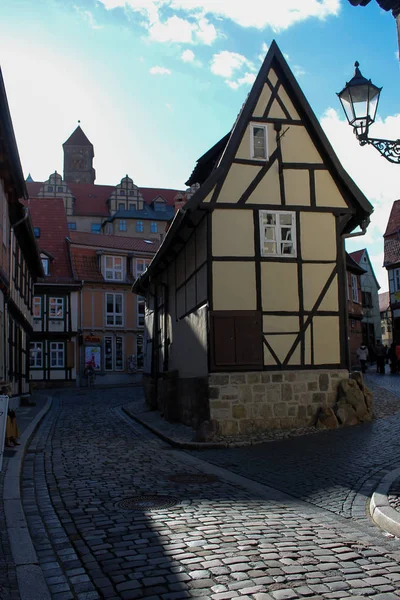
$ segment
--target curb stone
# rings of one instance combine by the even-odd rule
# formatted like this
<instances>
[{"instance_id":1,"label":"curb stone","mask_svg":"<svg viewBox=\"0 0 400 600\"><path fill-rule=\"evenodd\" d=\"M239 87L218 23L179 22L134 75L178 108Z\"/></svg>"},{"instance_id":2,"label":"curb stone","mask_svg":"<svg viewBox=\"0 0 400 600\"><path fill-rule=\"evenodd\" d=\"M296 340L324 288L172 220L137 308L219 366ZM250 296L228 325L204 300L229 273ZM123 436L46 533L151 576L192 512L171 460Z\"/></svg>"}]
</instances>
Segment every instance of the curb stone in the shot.
<instances>
[{"instance_id":1,"label":"curb stone","mask_svg":"<svg viewBox=\"0 0 400 600\"><path fill-rule=\"evenodd\" d=\"M20 489L20 480L24 456L29 443L40 423L51 407L52 399L48 397L46 404L21 435L19 451L8 464L4 479L4 485L3 494L5 515L12 556L16 568L17 578L20 595L20 600L51 600L51 596L37 558L25 517L22 505Z\"/></svg>"},{"instance_id":2,"label":"curb stone","mask_svg":"<svg viewBox=\"0 0 400 600\"><path fill-rule=\"evenodd\" d=\"M370 513L373 520L377 525L389 533L399 538L400 538L400 513L389 505L388 494L392 485L400 476L400 468L397 468L384 476L380 482L376 490L372 495L370 503Z\"/></svg>"},{"instance_id":3,"label":"curb stone","mask_svg":"<svg viewBox=\"0 0 400 600\"><path fill-rule=\"evenodd\" d=\"M274 439L249 440L245 440L233 442L187 442L182 442L167 435L160 429L148 423L133 412L124 406L121 407L125 414L142 426L158 437L172 446L176 448L187 450L193 450L197 451L205 449L221 449L252 446L275 441Z\"/></svg>"}]
</instances>

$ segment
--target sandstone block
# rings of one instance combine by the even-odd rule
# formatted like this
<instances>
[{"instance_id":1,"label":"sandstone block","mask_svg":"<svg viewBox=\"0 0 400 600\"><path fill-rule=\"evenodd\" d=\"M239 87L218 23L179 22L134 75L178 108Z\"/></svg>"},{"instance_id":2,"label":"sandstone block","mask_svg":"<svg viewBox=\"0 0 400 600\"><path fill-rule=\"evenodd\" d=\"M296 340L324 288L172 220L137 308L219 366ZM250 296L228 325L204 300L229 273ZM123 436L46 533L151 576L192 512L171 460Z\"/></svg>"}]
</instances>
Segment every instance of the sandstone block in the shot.
<instances>
[{"instance_id":1,"label":"sandstone block","mask_svg":"<svg viewBox=\"0 0 400 600\"><path fill-rule=\"evenodd\" d=\"M265 392L266 388L265 384L256 384L252 386L253 393L261 393L261 394Z\"/></svg>"},{"instance_id":2,"label":"sandstone block","mask_svg":"<svg viewBox=\"0 0 400 600\"><path fill-rule=\"evenodd\" d=\"M311 381L307 383L307 390L310 391L318 391L318 383L315 381Z\"/></svg>"},{"instance_id":3,"label":"sandstone block","mask_svg":"<svg viewBox=\"0 0 400 600\"><path fill-rule=\"evenodd\" d=\"M293 396L293 392L292 385L287 383L283 383L281 387L282 399L283 401L288 402L292 400Z\"/></svg>"},{"instance_id":4,"label":"sandstone block","mask_svg":"<svg viewBox=\"0 0 400 600\"><path fill-rule=\"evenodd\" d=\"M222 435L226 435L226 436L238 434L238 421L226 420L222 422L220 422L220 431Z\"/></svg>"},{"instance_id":5,"label":"sandstone block","mask_svg":"<svg viewBox=\"0 0 400 600\"><path fill-rule=\"evenodd\" d=\"M244 434L247 435L252 434L255 430L255 422L252 420L248 419L244 419L244 420L239 421L239 432Z\"/></svg>"},{"instance_id":6,"label":"sandstone block","mask_svg":"<svg viewBox=\"0 0 400 600\"><path fill-rule=\"evenodd\" d=\"M261 374L259 373L248 373L247 376L247 383L252 384L260 383L261 379Z\"/></svg>"},{"instance_id":7,"label":"sandstone block","mask_svg":"<svg viewBox=\"0 0 400 600\"><path fill-rule=\"evenodd\" d=\"M230 383L233 384L245 384L246 382L246 375L244 374L236 374L236 373L230 375Z\"/></svg>"},{"instance_id":8,"label":"sandstone block","mask_svg":"<svg viewBox=\"0 0 400 600\"><path fill-rule=\"evenodd\" d=\"M272 377L272 382L282 382L283 380L283 374L273 374Z\"/></svg>"},{"instance_id":9,"label":"sandstone block","mask_svg":"<svg viewBox=\"0 0 400 600\"><path fill-rule=\"evenodd\" d=\"M329 387L329 375L326 373L321 373L319 376L319 387L320 391L328 391Z\"/></svg>"},{"instance_id":10,"label":"sandstone block","mask_svg":"<svg viewBox=\"0 0 400 600\"><path fill-rule=\"evenodd\" d=\"M316 404L325 405L326 395L326 394L319 392L312 394L312 400L313 404Z\"/></svg>"},{"instance_id":11,"label":"sandstone block","mask_svg":"<svg viewBox=\"0 0 400 600\"><path fill-rule=\"evenodd\" d=\"M288 409L288 415L289 417L293 417L297 416L298 410L299 409L295 406L289 406Z\"/></svg>"},{"instance_id":12,"label":"sandstone block","mask_svg":"<svg viewBox=\"0 0 400 600\"><path fill-rule=\"evenodd\" d=\"M242 402L248 402L252 401L252 390L250 385L241 385L239 388L239 397Z\"/></svg>"},{"instance_id":13,"label":"sandstone block","mask_svg":"<svg viewBox=\"0 0 400 600\"><path fill-rule=\"evenodd\" d=\"M273 408L274 414L277 417L283 417L287 416L287 406L285 403L281 402L282 403L274 404Z\"/></svg>"},{"instance_id":14,"label":"sandstone block","mask_svg":"<svg viewBox=\"0 0 400 600\"><path fill-rule=\"evenodd\" d=\"M209 375L209 385L221 386L230 384L229 383L229 375L225 375L213 374L214 375Z\"/></svg>"},{"instance_id":15,"label":"sandstone block","mask_svg":"<svg viewBox=\"0 0 400 600\"><path fill-rule=\"evenodd\" d=\"M270 374L266 373L262 373L261 376L261 382L264 383L269 383L271 381L271 377Z\"/></svg>"},{"instance_id":16,"label":"sandstone block","mask_svg":"<svg viewBox=\"0 0 400 600\"><path fill-rule=\"evenodd\" d=\"M247 416L246 414L246 410L245 406L240 404L237 404L232 406L232 414L233 418L238 419L243 419Z\"/></svg>"},{"instance_id":17,"label":"sandstone block","mask_svg":"<svg viewBox=\"0 0 400 600\"><path fill-rule=\"evenodd\" d=\"M209 387L209 398L212 399L218 399L220 394L220 389L221 388L217 387L212 386L214 387Z\"/></svg>"},{"instance_id":18,"label":"sandstone block","mask_svg":"<svg viewBox=\"0 0 400 600\"><path fill-rule=\"evenodd\" d=\"M272 406L267 404L263 404L260 408L260 416L265 420L269 419L273 417L273 413Z\"/></svg>"},{"instance_id":19,"label":"sandstone block","mask_svg":"<svg viewBox=\"0 0 400 600\"><path fill-rule=\"evenodd\" d=\"M292 372L289 371L284 374L284 380L289 382L293 382L296 381L296 373Z\"/></svg>"},{"instance_id":20,"label":"sandstone block","mask_svg":"<svg viewBox=\"0 0 400 600\"><path fill-rule=\"evenodd\" d=\"M293 384L293 390L295 394L300 393L306 392L307 390L307 384L304 382L297 382Z\"/></svg>"}]
</instances>

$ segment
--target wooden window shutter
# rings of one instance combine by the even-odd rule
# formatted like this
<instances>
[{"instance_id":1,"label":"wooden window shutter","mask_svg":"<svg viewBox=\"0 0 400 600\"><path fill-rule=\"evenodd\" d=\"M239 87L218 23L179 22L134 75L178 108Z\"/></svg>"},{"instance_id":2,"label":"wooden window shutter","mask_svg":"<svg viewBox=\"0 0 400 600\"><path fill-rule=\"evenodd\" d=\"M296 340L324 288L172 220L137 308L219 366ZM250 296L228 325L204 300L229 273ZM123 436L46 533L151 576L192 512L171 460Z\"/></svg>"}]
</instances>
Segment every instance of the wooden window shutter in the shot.
<instances>
[{"instance_id":1,"label":"wooden window shutter","mask_svg":"<svg viewBox=\"0 0 400 600\"><path fill-rule=\"evenodd\" d=\"M210 348L211 370L232 370L261 369L263 365L263 347L262 340L261 313L254 311L215 311L210 313L211 323Z\"/></svg>"},{"instance_id":2,"label":"wooden window shutter","mask_svg":"<svg viewBox=\"0 0 400 600\"><path fill-rule=\"evenodd\" d=\"M66 368L74 368L75 364L75 346L73 342L69 340L66 344Z\"/></svg>"}]
</instances>

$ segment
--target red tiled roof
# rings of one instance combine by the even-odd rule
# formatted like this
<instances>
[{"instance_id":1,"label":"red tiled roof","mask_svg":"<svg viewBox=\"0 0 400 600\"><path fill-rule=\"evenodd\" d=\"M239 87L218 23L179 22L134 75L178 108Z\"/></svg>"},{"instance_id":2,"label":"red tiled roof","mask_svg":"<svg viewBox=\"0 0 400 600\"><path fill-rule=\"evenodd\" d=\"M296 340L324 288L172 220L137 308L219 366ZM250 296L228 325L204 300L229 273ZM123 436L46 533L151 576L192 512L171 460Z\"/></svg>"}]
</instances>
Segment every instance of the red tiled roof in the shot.
<instances>
[{"instance_id":1,"label":"red tiled roof","mask_svg":"<svg viewBox=\"0 0 400 600\"><path fill-rule=\"evenodd\" d=\"M388 309L390 305L390 293L388 292L383 292L378 295L379 299L379 308L380 312L385 312L383 311L389 310Z\"/></svg>"},{"instance_id":2,"label":"red tiled roof","mask_svg":"<svg viewBox=\"0 0 400 600\"><path fill-rule=\"evenodd\" d=\"M72 244L86 246L92 246L98 248L116 249L120 250L142 252L144 253L155 254L159 247L160 243L156 240L148 240L152 243L147 243L144 239L120 236L97 234L75 231L70 231L69 234Z\"/></svg>"},{"instance_id":3,"label":"red tiled roof","mask_svg":"<svg viewBox=\"0 0 400 600\"><path fill-rule=\"evenodd\" d=\"M400 241L397 237L390 238L384 238L384 266L388 266L400 262Z\"/></svg>"},{"instance_id":4,"label":"red tiled roof","mask_svg":"<svg viewBox=\"0 0 400 600\"><path fill-rule=\"evenodd\" d=\"M71 260L75 279L79 281L105 281L99 270L98 258L95 250L91 250L82 248L71 247Z\"/></svg>"},{"instance_id":5,"label":"red tiled roof","mask_svg":"<svg viewBox=\"0 0 400 600\"><path fill-rule=\"evenodd\" d=\"M168 205L173 206L175 197L178 193L182 193L182 190L169 189L159 188L153 188L139 187L139 192L142 194L143 198L147 204L150 204L153 200L159 196L163 197L166 201Z\"/></svg>"},{"instance_id":6,"label":"red tiled roof","mask_svg":"<svg viewBox=\"0 0 400 600\"><path fill-rule=\"evenodd\" d=\"M79 216L101 216L108 217L110 213L107 204L107 200L111 195L116 186L77 183L67 183L68 187L75 198L74 207L74 215Z\"/></svg>"},{"instance_id":7,"label":"red tiled roof","mask_svg":"<svg viewBox=\"0 0 400 600\"><path fill-rule=\"evenodd\" d=\"M79 216L98 216L107 217L110 215L107 203L108 199L114 191L116 186L78 183L67 183L68 187L75 198L74 207L74 215ZM159 196L163 197L166 201L167 205L174 206L174 199L177 194L182 192L178 190L158 188L138 188L146 204L150 204L153 200ZM28 193L30 197L36 197L45 182L26 182Z\"/></svg>"},{"instance_id":8,"label":"red tiled roof","mask_svg":"<svg viewBox=\"0 0 400 600\"><path fill-rule=\"evenodd\" d=\"M71 135L63 144L63 146L67 145L82 146L92 146L92 143L90 142L85 134L79 125L78 126Z\"/></svg>"},{"instance_id":9,"label":"red tiled roof","mask_svg":"<svg viewBox=\"0 0 400 600\"><path fill-rule=\"evenodd\" d=\"M38 281L55 282L72 281L72 274L68 254L66 238L68 237L68 229L66 215L62 199L58 198L31 198L23 202L28 207L32 220L33 226L40 228L40 236L37 241L40 251L48 252L55 259L50 262L50 275Z\"/></svg>"},{"instance_id":10,"label":"red tiled roof","mask_svg":"<svg viewBox=\"0 0 400 600\"><path fill-rule=\"evenodd\" d=\"M393 203L386 230L384 234L384 237L400 232L400 200L393 201Z\"/></svg>"},{"instance_id":11,"label":"red tiled roof","mask_svg":"<svg viewBox=\"0 0 400 600\"><path fill-rule=\"evenodd\" d=\"M353 260L359 264L360 264L360 262L364 252L365 252L365 249L361 249L363 250L360 250L349 253Z\"/></svg>"},{"instance_id":12,"label":"red tiled roof","mask_svg":"<svg viewBox=\"0 0 400 600\"><path fill-rule=\"evenodd\" d=\"M26 181L26 185L29 197L33 198L37 197L38 194L43 185L43 182L30 182Z\"/></svg>"}]
</instances>

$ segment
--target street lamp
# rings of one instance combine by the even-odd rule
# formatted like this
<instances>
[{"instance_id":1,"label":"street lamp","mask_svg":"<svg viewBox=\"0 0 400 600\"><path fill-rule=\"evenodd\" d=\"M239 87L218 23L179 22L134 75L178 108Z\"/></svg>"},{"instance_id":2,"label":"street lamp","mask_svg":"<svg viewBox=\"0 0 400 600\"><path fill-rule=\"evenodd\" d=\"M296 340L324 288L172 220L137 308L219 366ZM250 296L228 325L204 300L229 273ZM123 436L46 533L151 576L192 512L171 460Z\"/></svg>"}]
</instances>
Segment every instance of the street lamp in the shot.
<instances>
[{"instance_id":1,"label":"street lamp","mask_svg":"<svg viewBox=\"0 0 400 600\"><path fill-rule=\"evenodd\" d=\"M400 140L388 140L368 137L369 127L375 120L381 89L373 84L371 80L363 77L359 69L359 63L355 61L355 73L353 78L348 82L341 92L337 94L339 98L349 124L354 128L354 132L361 146L370 144L376 148L388 161L400 164Z\"/></svg>"}]
</instances>

